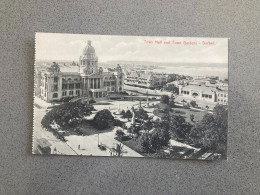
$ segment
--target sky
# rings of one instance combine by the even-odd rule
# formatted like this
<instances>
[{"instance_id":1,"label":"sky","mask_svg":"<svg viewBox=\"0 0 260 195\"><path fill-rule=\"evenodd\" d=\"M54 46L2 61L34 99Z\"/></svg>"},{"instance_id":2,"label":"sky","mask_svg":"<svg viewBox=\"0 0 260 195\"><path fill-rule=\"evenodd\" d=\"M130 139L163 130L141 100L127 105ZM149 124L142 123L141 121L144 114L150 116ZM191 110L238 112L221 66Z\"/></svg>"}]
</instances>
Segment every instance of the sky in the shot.
<instances>
[{"instance_id":1,"label":"sky","mask_svg":"<svg viewBox=\"0 0 260 195\"><path fill-rule=\"evenodd\" d=\"M166 63L228 63L228 38L200 38L178 37L166 37L144 36L123 36L101 35L70 34L50 33L36 33L36 52L35 56L36 60L51 60L78 61L80 56L87 45L87 41L91 40L93 46L99 59L99 62L118 61L144 61ZM197 43L197 45L184 45L184 41L188 42L192 41ZM213 42L213 45L203 45L203 42ZM177 42L181 42L182 45L172 44ZM156 41L162 41L162 44L157 44ZM164 44L164 42L168 42L170 40L170 44Z\"/></svg>"}]
</instances>

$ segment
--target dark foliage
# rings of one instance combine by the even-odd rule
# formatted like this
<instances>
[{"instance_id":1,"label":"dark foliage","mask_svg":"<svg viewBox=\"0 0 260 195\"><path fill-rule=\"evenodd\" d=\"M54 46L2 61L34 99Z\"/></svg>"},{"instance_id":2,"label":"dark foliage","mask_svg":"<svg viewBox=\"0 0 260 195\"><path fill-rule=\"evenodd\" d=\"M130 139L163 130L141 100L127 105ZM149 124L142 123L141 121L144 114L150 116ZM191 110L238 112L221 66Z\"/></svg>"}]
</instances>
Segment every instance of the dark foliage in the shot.
<instances>
[{"instance_id":1,"label":"dark foliage","mask_svg":"<svg viewBox=\"0 0 260 195\"><path fill-rule=\"evenodd\" d=\"M173 84L169 84L168 86L164 86L164 90L175 93L176 94L178 94L179 90L179 88Z\"/></svg>"},{"instance_id":2,"label":"dark foliage","mask_svg":"<svg viewBox=\"0 0 260 195\"><path fill-rule=\"evenodd\" d=\"M121 140L124 135L125 137L125 133L121 130L117 130L116 132L116 136Z\"/></svg>"},{"instance_id":3,"label":"dark foliage","mask_svg":"<svg viewBox=\"0 0 260 195\"><path fill-rule=\"evenodd\" d=\"M146 112L143 108L139 108L139 110L135 111L135 117L140 120L143 121L144 120L148 120L148 116L147 111Z\"/></svg>"},{"instance_id":4,"label":"dark foliage","mask_svg":"<svg viewBox=\"0 0 260 195\"><path fill-rule=\"evenodd\" d=\"M107 109L103 109L105 110L102 110L96 113L96 114L93 120L93 123L97 129L102 130L109 128L113 125L114 122L114 118L110 111Z\"/></svg>"},{"instance_id":5,"label":"dark foliage","mask_svg":"<svg viewBox=\"0 0 260 195\"><path fill-rule=\"evenodd\" d=\"M189 136L190 131L192 127L192 125L186 122L184 117L180 115L174 115L170 117L170 133L171 137L179 139L187 139Z\"/></svg>"},{"instance_id":6,"label":"dark foliage","mask_svg":"<svg viewBox=\"0 0 260 195\"><path fill-rule=\"evenodd\" d=\"M197 105L196 101L192 100L190 103L191 106L194 107L198 107L198 103Z\"/></svg>"},{"instance_id":7,"label":"dark foliage","mask_svg":"<svg viewBox=\"0 0 260 195\"><path fill-rule=\"evenodd\" d=\"M164 104L169 104L169 101L170 99L168 95L162 95L161 98L160 102Z\"/></svg>"},{"instance_id":8,"label":"dark foliage","mask_svg":"<svg viewBox=\"0 0 260 195\"><path fill-rule=\"evenodd\" d=\"M92 110L93 110L93 106L80 102L82 101L78 101L76 102L70 102L57 106L53 107L50 111L46 113L41 122L43 128L49 129L53 128L51 127L54 123L55 124L59 125L62 129L71 129L75 127L82 122L83 118L86 116L90 115Z\"/></svg>"},{"instance_id":9,"label":"dark foliage","mask_svg":"<svg viewBox=\"0 0 260 195\"><path fill-rule=\"evenodd\" d=\"M207 148L218 151L220 153L224 154L225 152L225 148L226 144L228 123L227 119L228 117L228 112L224 105L216 105L213 111L213 114L208 114L210 113L205 114L202 120L194 127L192 129L190 133L190 137L194 143L195 144L202 147Z\"/></svg>"},{"instance_id":10,"label":"dark foliage","mask_svg":"<svg viewBox=\"0 0 260 195\"><path fill-rule=\"evenodd\" d=\"M151 153L155 152L164 146L167 146L169 142L170 138L170 136L168 130L163 128L156 128L158 129L154 129L151 133L146 132L141 135L138 140L138 146L140 150L141 151L145 153Z\"/></svg>"},{"instance_id":11,"label":"dark foliage","mask_svg":"<svg viewBox=\"0 0 260 195\"><path fill-rule=\"evenodd\" d=\"M194 121L194 114L190 114L190 119L193 123Z\"/></svg>"},{"instance_id":12,"label":"dark foliage","mask_svg":"<svg viewBox=\"0 0 260 195\"><path fill-rule=\"evenodd\" d=\"M123 116L123 118L127 118L129 122L130 117L131 118L132 118L132 114L130 110L127 110L127 111L122 114L123 113L121 113Z\"/></svg>"}]
</instances>

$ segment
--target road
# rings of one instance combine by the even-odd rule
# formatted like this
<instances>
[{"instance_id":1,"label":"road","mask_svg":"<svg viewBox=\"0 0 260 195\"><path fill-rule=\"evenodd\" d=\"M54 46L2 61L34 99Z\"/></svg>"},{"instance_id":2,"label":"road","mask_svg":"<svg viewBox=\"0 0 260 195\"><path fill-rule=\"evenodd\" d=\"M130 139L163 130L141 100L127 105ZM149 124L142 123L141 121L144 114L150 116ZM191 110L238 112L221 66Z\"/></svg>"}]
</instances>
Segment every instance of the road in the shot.
<instances>
[{"instance_id":1,"label":"road","mask_svg":"<svg viewBox=\"0 0 260 195\"><path fill-rule=\"evenodd\" d=\"M46 138L51 144L51 153L54 154L54 147L57 151L57 154L66 155L82 155L105 156L111 156L110 150L102 151L98 148L98 138L100 144L105 144L109 148L111 148L117 144L120 144L120 142L114 139L115 135L115 132L118 127L115 127L113 131L105 132L103 133L86 136L71 135L65 137L68 142L63 142L56 138L51 132L47 131L41 127L41 121L46 113L46 109L41 109L34 107L34 124L33 141L42 138ZM140 154L131 149L124 145L123 148L127 153L124 153L123 156L142 157ZM106 108L110 107L110 110L117 110L118 106L119 105L113 104L105 106ZM137 102L130 104L121 104L124 109L133 105L137 105ZM33 152L36 147L36 141L34 141L33 146ZM100 108L97 110L104 109L104 107L104 106L94 106ZM80 149L79 147L80 144Z\"/></svg>"},{"instance_id":2,"label":"road","mask_svg":"<svg viewBox=\"0 0 260 195\"><path fill-rule=\"evenodd\" d=\"M57 151L57 154L76 155L78 154L68 145L68 144L61 141L55 137L52 133L52 132L47 131L41 127L41 120L46 113L45 109L39 109L35 107L34 108L34 122L33 141L33 154L37 145L36 140L41 138L45 138L50 142L51 146L51 152L53 155L54 149L55 147Z\"/></svg>"}]
</instances>

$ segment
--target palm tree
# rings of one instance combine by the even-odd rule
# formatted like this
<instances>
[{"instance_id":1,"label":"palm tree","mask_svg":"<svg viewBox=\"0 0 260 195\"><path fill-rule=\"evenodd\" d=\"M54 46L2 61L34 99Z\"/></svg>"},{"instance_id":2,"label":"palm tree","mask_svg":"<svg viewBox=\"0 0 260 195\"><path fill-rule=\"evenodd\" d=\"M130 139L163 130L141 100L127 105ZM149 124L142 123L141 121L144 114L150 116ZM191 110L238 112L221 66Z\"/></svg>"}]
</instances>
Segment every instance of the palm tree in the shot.
<instances>
[{"instance_id":1,"label":"palm tree","mask_svg":"<svg viewBox=\"0 0 260 195\"><path fill-rule=\"evenodd\" d=\"M121 157L122 157L124 153L127 153L127 151L123 149L123 144L119 143L121 144L116 144L116 146L117 147L113 148L116 154L116 156Z\"/></svg>"}]
</instances>

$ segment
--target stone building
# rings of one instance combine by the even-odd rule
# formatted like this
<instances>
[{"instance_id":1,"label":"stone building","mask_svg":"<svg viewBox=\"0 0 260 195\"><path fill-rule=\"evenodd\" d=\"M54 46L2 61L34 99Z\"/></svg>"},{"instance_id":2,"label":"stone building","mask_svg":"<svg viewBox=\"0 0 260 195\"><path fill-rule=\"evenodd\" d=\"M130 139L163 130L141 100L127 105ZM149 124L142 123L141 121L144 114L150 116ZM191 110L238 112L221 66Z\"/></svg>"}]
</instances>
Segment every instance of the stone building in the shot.
<instances>
[{"instance_id":1,"label":"stone building","mask_svg":"<svg viewBox=\"0 0 260 195\"><path fill-rule=\"evenodd\" d=\"M147 88L152 89L163 87L166 84L167 80L167 75L162 73L158 73L142 71L132 71L126 73L125 84L128 85L139 87Z\"/></svg>"},{"instance_id":2,"label":"stone building","mask_svg":"<svg viewBox=\"0 0 260 195\"><path fill-rule=\"evenodd\" d=\"M59 100L66 97L84 97L95 100L99 100L107 98L110 93L118 93L124 91L124 74L119 64L118 66L111 71L106 71L102 69L104 68L98 66L98 58L96 55L94 47L91 45L91 41L88 41L88 43L79 59L79 72L62 72L58 64L53 62L53 65L45 70L36 71L35 84L35 95L39 97L48 102Z\"/></svg>"},{"instance_id":3,"label":"stone building","mask_svg":"<svg viewBox=\"0 0 260 195\"><path fill-rule=\"evenodd\" d=\"M190 85L182 86L184 85L179 85L179 95L183 97L184 99L187 98L187 100L193 100L206 103L211 103L215 104L219 103L220 104L227 105L228 103L228 90L226 86L226 88L220 87L215 87L203 85Z\"/></svg>"}]
</instances>

